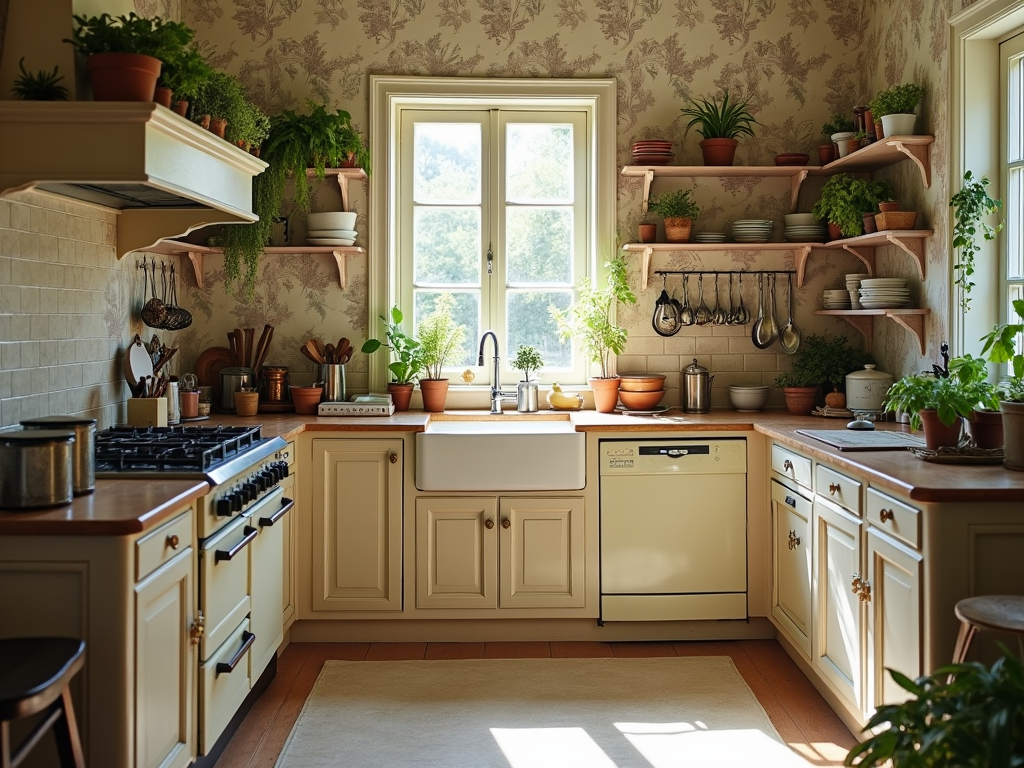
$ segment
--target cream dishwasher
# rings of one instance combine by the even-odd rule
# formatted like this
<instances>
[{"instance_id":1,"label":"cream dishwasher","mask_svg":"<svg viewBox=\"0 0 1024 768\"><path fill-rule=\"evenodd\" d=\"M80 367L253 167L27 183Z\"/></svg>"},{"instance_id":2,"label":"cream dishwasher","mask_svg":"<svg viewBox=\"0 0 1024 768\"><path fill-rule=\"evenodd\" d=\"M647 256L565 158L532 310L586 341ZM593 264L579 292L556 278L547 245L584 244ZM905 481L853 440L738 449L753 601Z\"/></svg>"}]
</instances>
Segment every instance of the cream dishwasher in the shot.
<instances>
[{"instance_id":1,"label":"cream dishwasher","mask_svg":"<svg viewBox=\"0 0 1024 768\"><path fill-rule=\"evenodd\" d=\"M601 621L637 621L747 619L746 441L742 438L717 439L603 440L599 442L600 482Z\"/></svg>"}]
</instances>

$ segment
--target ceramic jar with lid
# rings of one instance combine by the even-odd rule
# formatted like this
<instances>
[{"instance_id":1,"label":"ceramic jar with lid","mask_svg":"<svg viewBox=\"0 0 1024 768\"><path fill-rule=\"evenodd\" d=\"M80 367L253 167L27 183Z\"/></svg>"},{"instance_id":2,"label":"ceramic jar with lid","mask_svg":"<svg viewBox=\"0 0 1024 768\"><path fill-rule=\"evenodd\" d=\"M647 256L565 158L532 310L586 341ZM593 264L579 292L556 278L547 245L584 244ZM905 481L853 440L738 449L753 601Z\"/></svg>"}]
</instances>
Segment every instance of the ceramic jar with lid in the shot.
<instances>
[{"instance_id":1,"label":"ceramic jar with lid","mask_svg":"<svg viewBox=\"0 0 1024 768\"><path fill-rule=\"evenodd\" d=\"M885 397L893 382L893 378L891 374L876 370L876 366L872 364L866 364L863 370L854 371L847 375L845 380L846 388L846 408L852 411L882 411Z\"/></svg>"}]
</instances>

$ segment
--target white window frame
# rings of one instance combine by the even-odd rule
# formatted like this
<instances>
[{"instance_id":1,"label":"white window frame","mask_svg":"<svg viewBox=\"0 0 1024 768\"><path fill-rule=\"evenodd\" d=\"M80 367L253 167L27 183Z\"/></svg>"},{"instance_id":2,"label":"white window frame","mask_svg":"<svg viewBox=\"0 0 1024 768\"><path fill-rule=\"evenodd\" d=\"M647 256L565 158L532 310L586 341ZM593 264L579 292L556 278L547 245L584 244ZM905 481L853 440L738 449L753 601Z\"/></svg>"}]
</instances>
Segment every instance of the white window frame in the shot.
<instances>
[{"instance_id":1,"label":"white window frame","mask_svg":"<svg viewBox=\"0 0 1024 768\"><path fill-rule=\"evenodd\" d=\"M1016 287L1013 292L1016 297L1024 297L1024 274L1010 274L1010 248L1020 249L1024 233L1024 202L1021 198L1019 187L1016 195L1010 195L1010 177L1015 171L1019 177L1024 171L1024 153L1017 147L1017 158L1009 158L1010 128L1008 124L1013 116L1011 108L1016 107L1017 124L1013 128L1019 145L1024 137L1024 121L1020 118L1021 102L1021 81L1024 77L1024 28L1004 41L1000 46L1001 71L1000 76L1000 90L1007 108L1001 111L1000 164L1004 179L1002 191L1004 227L998 281L999 296L998 307L1000 323L1017 323L1019 319L1011 304L1011 286ZM1015 61L1015 79L1017 103L1006 103L1011 91L1010 72L1010 62ZM998 375L1009 374L1008 365L1005 370L1000 370Z\"/></svg>"},{"instance_id":2,"label":"white window frame","mask_svg":"<svg viewBox=\"0 0 1024 768\"><path fill-rule=\"evenodd\" d=\"M616 246L617 205L616 200L616 79L504 79L416 77L373 75L370 79L370 142L374 172L370 186L370 233L368 302L369 336L380 334L379 320L403 295L399 279L396 230L399 223L394 200L398 174L397 141L401 108L412 106L433 107L441 99L451 107L479 108L487 104L509 109L584 109L590 114L593 131L588 176L595 181L588 191L593 216L588 231L588 275L603 281L601 265ZM458 387L448 395L452 407L483 407L488 404L489 386ZM382 392L387 382L386 358L383 354L370 357L370 390Z\"/></svg>"}]
</instances>

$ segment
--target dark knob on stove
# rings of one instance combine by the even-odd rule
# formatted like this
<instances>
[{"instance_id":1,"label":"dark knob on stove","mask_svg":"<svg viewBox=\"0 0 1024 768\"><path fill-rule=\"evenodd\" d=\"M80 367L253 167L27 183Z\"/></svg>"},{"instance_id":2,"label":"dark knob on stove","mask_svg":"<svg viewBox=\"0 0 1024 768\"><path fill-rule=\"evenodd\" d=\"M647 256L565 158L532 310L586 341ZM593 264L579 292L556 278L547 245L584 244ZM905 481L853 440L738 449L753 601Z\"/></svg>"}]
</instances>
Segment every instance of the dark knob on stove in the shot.
<instances>
[{"instance_id":1,"label":"dark knob on stove","mask_svg":"<svg viewBox=\"0 0 1024 768\"><path fill-rule=\"evenodd\" d=\"M248 481L242 486L247 495L247 501L253 501L257 499L261 490L255 481Z\"/></svg>"},{"instance_id":2,"label":"dark knob on stove","mask_svg":"<svg viewBox=\"0 0 1024 768\"><path fill-rule=\"evenodd\" d=\"M231 516L232 512L232 506L229 494L218 499L216 503L216 516Z\"/></svg>"},{"instance_id":3,"label":"dark knob on stove","mask_svg":"<svg viewBox=\"0 0 1024 768\"><path fill-rule=\"evenodd\" d=\"M289 477L289 467L286 461L280 461L276 463L282 474L282 477Z\"/></svg>"},{"instance_id":4,"label":"dark knob on stove","mask_svg":"<svg viewBox=\"0 0 1024 768\"><path fill-rule=\"evenodd\" d=\"M280 469L274 464L270 464L265 470L271 480L271 486L276 485L283 478Z\"/></svg>"},{"instance_id":5,"label":"dark knob on stove","mask_svg":"<svg viewBox=\"0 0 1024 768\"><path fill-rule=\"evenodd\" d=\"M233 513L234 512L240 512L244 502L241 493L237 492L233 492L228 495Z\"/></svg>"},{"instance_id":6,"label":"dark knob on stove","mask_svg":"<svg viewBox=\"0 0 1024 768\"><path fill-rule=\"evenodd\" d=\"M259 477L262 490L267 490L273 487L277 482L276 474L268 469L259 473L258 477Z\"/></svg>"}]
</instances>

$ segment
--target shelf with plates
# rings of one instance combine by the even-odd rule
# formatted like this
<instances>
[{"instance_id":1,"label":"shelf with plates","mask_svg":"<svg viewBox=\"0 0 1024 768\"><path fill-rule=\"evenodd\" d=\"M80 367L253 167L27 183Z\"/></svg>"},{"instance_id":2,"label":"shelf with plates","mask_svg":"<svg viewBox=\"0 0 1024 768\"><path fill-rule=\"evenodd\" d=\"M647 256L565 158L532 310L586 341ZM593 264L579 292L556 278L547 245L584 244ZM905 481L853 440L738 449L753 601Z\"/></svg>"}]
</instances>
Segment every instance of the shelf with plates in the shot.
<instances>
[{"instance_id":1,"label":"shelf with plates","mask_svg":"<svg viewBox=\"0 0 1024 768\"><path fill-rule=\"evenodd\" d=\"M887 317L914 334L919 344L919 349L922 356L926 352L924 320L930 313L930 309L892 308L880 309L842 310L814 310L811 314L826 316L837 316L842 317L859 331L865 339L865 350L870 352L873 338L874 321L875 317Z\"/></svg>"},{"instance_id":2,"label":"shelf with plates","mask_svg":"<svg viewBox=\"0 0 1024 768\"><path fill-rule=\"evenodd\" d=\"M269 246L264 249L264 254L308 254L325 253L333 255L337 265L340 289L345 290L347 283L348 262L352 257L365 254L367 249L357 246L330 246L304 245L302 246ZM186 255L192 264L198 288L203 289L203 257L207 254L223 254L222 248L205 246L176 240L162 240L157 245L147 249L148 252L169 255Z\"/></svg>"}]
</instances>

